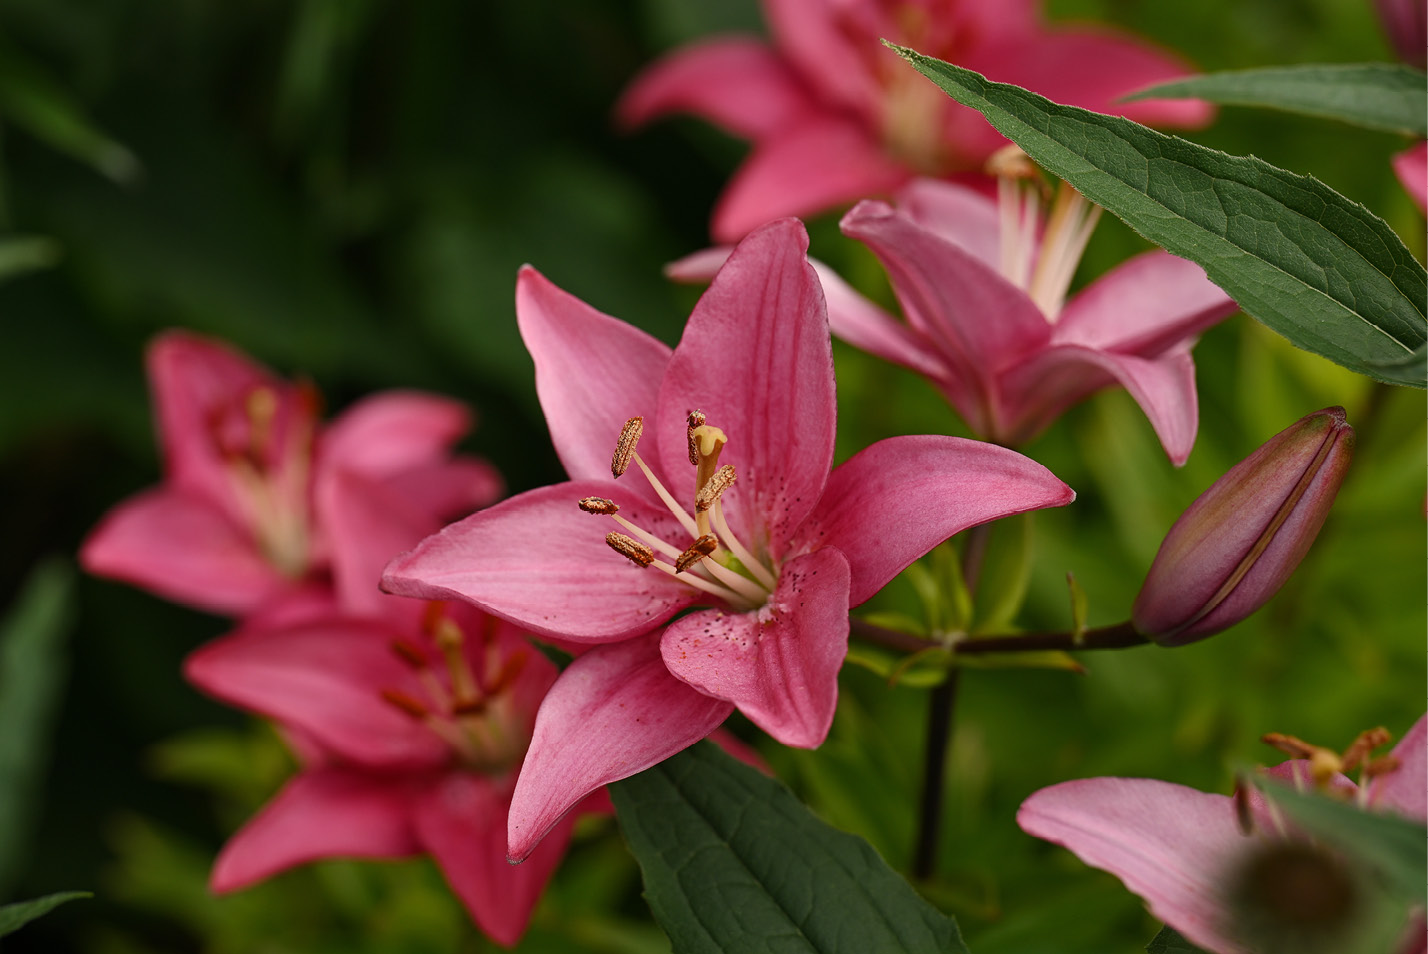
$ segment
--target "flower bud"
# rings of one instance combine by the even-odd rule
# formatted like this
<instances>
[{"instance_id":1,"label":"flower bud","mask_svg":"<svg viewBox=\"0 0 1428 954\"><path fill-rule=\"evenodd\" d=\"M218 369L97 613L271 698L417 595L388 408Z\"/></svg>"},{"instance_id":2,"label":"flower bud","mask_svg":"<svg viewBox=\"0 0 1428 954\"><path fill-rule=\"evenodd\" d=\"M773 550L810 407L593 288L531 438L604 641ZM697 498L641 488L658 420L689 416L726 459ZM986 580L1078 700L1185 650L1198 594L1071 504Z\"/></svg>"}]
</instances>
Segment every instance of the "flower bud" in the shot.
<instances>
[{"instance_id":1,"label":"flower bud","mask_svg":"<svg viewBox=\"0 0 1428 954\"><path fill-rule=\"evenodd\" d=\"M1182 645L1225 630L1259 609L1277 592L1302 559L1320 529L1344 477L1352 455L1354 433L1339 406L1310 414L1280 433L1224 475L1186 510L1164 539L1132 608L1132 622L1138 631L1164 646Z\"/></svg>"}]
</instances>

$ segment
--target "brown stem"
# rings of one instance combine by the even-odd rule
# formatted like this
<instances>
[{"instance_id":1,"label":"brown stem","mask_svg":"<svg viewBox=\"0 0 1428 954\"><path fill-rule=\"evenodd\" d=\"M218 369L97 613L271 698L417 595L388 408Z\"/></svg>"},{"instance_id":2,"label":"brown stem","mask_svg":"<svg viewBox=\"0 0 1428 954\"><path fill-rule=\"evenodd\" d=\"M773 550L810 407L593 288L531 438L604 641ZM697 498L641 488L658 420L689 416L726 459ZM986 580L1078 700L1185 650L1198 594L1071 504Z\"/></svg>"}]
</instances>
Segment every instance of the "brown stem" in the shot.
<instances>
[{"instance_id":1,"label":"brown stem","mask_svg":"<svg viewBox=\"0 0 1428 954\"><path fill-rule=\"evenodd\" d=\"M1150 639L1135 631L1129 621L1115 625L1085 630L1078 640L1073 632L1049 632L967 638L952 643L949 652L959 654L1006 653L1054 650L1072 651L1119 649L1151 643ZM901 631L885 628L857 618L850 618L851 633L865 641L903 652L914 653L938 646L937 642Z\"/></svg>"}]
</instances>

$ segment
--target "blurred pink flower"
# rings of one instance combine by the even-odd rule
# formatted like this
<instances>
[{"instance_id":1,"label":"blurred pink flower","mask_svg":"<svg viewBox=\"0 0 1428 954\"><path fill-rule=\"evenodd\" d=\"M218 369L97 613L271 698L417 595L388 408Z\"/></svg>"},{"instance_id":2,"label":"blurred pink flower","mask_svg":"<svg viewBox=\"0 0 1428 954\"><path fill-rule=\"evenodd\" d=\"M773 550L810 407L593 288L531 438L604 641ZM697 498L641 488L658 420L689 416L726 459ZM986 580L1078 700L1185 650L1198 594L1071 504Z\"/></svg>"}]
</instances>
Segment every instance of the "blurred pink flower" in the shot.
<instances>
[{"instance_id":1,"label":"blurred pink flower","mask_svg":"<svg viewBox=\"0 0 1428 954\"><path fill-rule=\"evenodd\" d=\"M1154 915L1212 954L1254 954L1235 934L1226 888L1231 875L1255 847L1301 842L1256 796L1245 800L1203 792L1157 780L1104 777L1065 782L1033 793L1021 806L1017 821L1027 833L1067 847L1087 864L1111 872L1145 901ZM1428 820L1428 719L1419 720L1391 752L1398 765L1370 776L1360 788L1334 770L1339 760L1331 755L1327 766L1299 758L1269 770L1270 775L1304 785L1312 775L1328 786L1349 794L1365 809L1395 812L1415 821ZM1402 954L1423 951L1424 935L1420 920Z\"/></svg>"},{"instance_id":2,"label":"blurred pink flower","mask_svg":"<svg viewBox=\"0 0 1428 954\"><path fill-rule=\"evenodd\" d=\"M1235 312L1238 307L1195 264L1158 250L1144 253L1112 270L1069 299L1065 295L1099 211L1064 184L1041 229L1041 203L1035 187L1002 179L1000 204L962 186L918 179L900 194L897 206L865 200L843 217L842 230L870 247L885 265L906 320L898 321L831 274L823 274L833 333L858 347L923 374L934 382L976 435L1015 447L1031 440L1071 406L1097 390L1117 383L1126 388L1145 412L1171 460L1179 466L1188 457L1197 431L1198 409L1191 348L1198 333Z\"/></svg>"},{"instance_id":3,"label":"blurred pink flower","mask_svg":"<svg viewBox=\"0 0 1428 954\"><path fill-rule=\"evenodd\" d=\"M1423 0L1374 0L1385 32L1399 58L1405 62L1422 69L1428 59L1428 3Z\"/></svg>"},{"instance_id":4,"label":"blurred pink flower","mask_svg":"<svg viewBox=\"0 0 1428 954\"><path fill-rule=\"evenodd\" d=\"M753 152L725 191L715 211L712 229L716 242L732 242L761 223L780 216L812 214L895 189L911 177L974 170L1005 141L977 113L954 102L879 42L883 38L1070 104L1155 124L1195 128L1208 122L1212 108L1198 101L1114 102L1120 95L1191 72L1187 63L1143 40L1098 27L1048 29L1039 22L1036 0L765 0L763 7L774 42L735 36L710 39L674 51L635 79L616 108L620 123L631 127L672 112L693 112L754 143Z\"/></svg>"},{"instance_id":5,"label":"blurred pink flower","mask_svg":"<svg viewBox=\"0 0 1428 954\"><path fill-rule=\"evenodd\" d=\"M391 507L414 512L431 531L444 520L495 500L502 487L497 473L483 461L450 455L450 446L471 427L469 410L455 401L416 392L384 392L361 401L324 428L319 422L319 398L309 385L285 382L224 344L183 332L169 332L156 339L148 350L148 369L166 475L164 483L116 506L86 539L79 558L89 572L130 582L170 599L220 613L245 616L328 579L331 551L364 529L347 519L361 519L364 509L342 511L341 499L352 482L369 484ZM353 578L333 580L339 590L359 587L358 602L375 598L375 573L363 570Z\"/></svg>"},{"instance_id":6,"label":"blurred pink flower","mask_svg":"<svg viewBox=\"0 0 1428 954\"><path fill-rule=\"evenodd\" d=\"M831 349L821 289L805 255L808 241L799 222L784 219L755 231L736 248L697 305L675 350L568 295L528 268L517 286L517 320L536 365L537 388L557 452L573 480L527 492L454 525L392 562L383 583L390 592L427 598L460 597L537 633L592 646L563 673L541 710L512 811L510 851L518 859L587 791L650 766L709 734L735 707L783 743L813 748L825 738L837 701L837 674L846 653L849 608L868 599L917 557L967 526L1032 509L1069 503L1073 492L1041 466L1004 448L946 437L902 437L879 442L832 469L835 404ZM637 467L644 479L613 481L628 466ZM677 612L700 608L657 630Z\"/></svg>"},{"instance_id":7,"label":"blurred pink flower","mask_svg":"<svg viewBox=\"0 0 1428 954\"><path fill-rule=\"evenodd\" d=\"M1393 168L1401 184L1422 212L1428 215L1428 142L1419 142L1418 144L1395 155L1392 161Z\"/></svg>"}]
</instances>

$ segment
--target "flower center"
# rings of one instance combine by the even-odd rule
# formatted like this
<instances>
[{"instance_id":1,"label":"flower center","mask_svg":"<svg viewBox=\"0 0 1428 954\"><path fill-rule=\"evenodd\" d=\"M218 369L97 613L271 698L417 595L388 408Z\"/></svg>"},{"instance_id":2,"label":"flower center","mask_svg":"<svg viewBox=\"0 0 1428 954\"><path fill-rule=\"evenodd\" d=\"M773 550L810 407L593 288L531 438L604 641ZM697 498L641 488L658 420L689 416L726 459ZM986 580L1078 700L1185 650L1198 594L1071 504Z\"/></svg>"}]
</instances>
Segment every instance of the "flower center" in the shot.
<instances>
[{"instance_id":1,"label":"flower center","mask_svg":"<svg viewBox=\"0 0 1428 954\"><path fill-rule=\"evenodd\" d=\"M250 390L241 401L217 411L211 426L217 447L224 458L241 514L265 557L283 574L296 579L306 572L310 558L308 491L318 397L310 387L300 386L294 396L280 396L272 387L261 385Z\"/></svg>"},{"instance_id":2,"label":"flower center","mask_svg":"<svg viewBox=\"0 0 1428 954\"><path fill-rule=\"evenodd\" d=\"M1027 293L1052 325L1056 324L1072 279L1102 210L1065 182L1060 182L1049 208L1045 208L1050 191L1037 168L1020 149L1012 143L994 153L985 166L988 173L997 176L1000 219L1000 266L1003 276Z\"/></svg>"},{"instance_id":3,"label":"flower center","mask_svg":"<svg viewBox=\"0 0 1428 954\"><path fill-rule=\"evenodd\" d=\"M588 497L578 501L585 512L609 517L629 534L613 531L606 534L606 544L638 566L657 569L738 611L752 610L764 604L777 584L777 571L755 556L733 533L724 514L723 497L737 479L732 465L719 465L718 458L728 439L722 430L707 423L703 411L690 411L687 420L688 460L696 468L692 515L680 504L638 454L636 447L643 430L643 417L634 417L624 424L612 460L612 474L619 479L633 462L638 466L663 504L689 536L688 541L670 542L619 515L620 506L610 498Z\"/></svg>"},{"instance_id":4,"label":"flower center","mask_svg":"<svg viewBox=\"0 0 1428 954\"><path fill-rule=\"evenodd\" d=\"M1360 733L1342 753L1306 742L1293 736L1277 733L1267 733L1261 741L1278 749L1295 758L1308 760L1311 780L1315 787L1329 794L1336 792L1331 782L1336 775L1359 772L1359 780L1355 797L1361 807L1368 807L1372 780L1400 769L1400 759L1390 754L1374 758L1371 752L1393 740L1391 735L1384 727L1377 727Z\"/></svg>"},{"instance_id":5,"label":"flower center","mask_svg":"<svg viewBox=\"0 0 1428 954\"><path fill-rule=\"evenodd\" d=\"M494 632L498 620L489 617L482 630L473 635L478 644L468 651L468 634L445 613L442 602L429 602L422 628L441 660L440 668L432 666L429 652L416 642L398 638L391 642L392 652L410 668L422 686L421 698L396 689L381 690L383 700L424 725L450 746L458 762L467 768L488 774L498 774L520 761L529 745L529 737L509 691L527 663L528 650L503 654Z\"/></svg>"}]
</instances>

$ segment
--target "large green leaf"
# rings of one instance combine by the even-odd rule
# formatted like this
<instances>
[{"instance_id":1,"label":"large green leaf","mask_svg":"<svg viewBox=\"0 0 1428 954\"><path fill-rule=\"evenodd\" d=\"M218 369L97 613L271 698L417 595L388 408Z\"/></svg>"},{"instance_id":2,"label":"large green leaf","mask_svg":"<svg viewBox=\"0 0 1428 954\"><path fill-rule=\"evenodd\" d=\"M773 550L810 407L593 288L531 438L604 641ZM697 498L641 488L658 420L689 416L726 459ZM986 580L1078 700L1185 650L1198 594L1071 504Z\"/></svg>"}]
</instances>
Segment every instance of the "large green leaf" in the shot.
<instances>
[{"instance_id":1,"label":"large green leaf","mask_svg":"<svg viewBox=\"0 0 1428 954\"><path fill-rule=\"evenodd\" d=\"M37 899L0 906L0 937L10 934L29 922L46 914L57 906L72 900L92 897L92 893L80 891L72 891L52 894Z\"/></svg>"},{"instance_id":2,"label":"large green leaf","mask_svg":"<svg viewBox=\"0 0 1428 954\"><path fill-rule=\"evenodd\" d=\"M1339 120L1353 125L1421 137L1428 135L1428 79L1422 71L1401 64L1362 64L1304 65L1223 72L1197 76L1144 89L1124 98L1128 101L1151 98L1198 98L1222 104L1265 107Z\"/></svg>"},{"instance_id":3,"label":"large green leaf","mask_svg":"<svg viewBox=\"0 0 1428 954\"><path fill-rule=\"evenodd\" d=\"M1201 949L1193 945L1171 927L1165 926L1149 943L1146 948L1147 954L1205 954Z\"/></svg>"},{"instance_id":4,"label":"large green leaf","mask_svg":"<svg viewBox=\"0 0 1428 954\"><path fill-rule=\"evenodd\" d=\"M1058 104L1016 86L988 81L978 74L897 46L892 47L960 103L977 110L1039 164L1127 222L1148 239L1198 264L1250 314L1297 345L1378 380L1417 387L1428 385L1422 346L1428 338L1428 276L1397 236L1380 218L1314 179L1282 170L1254 157L1237 157L1160 133L1130 121Z\"/></svg>"},{"instance_id":5,"label":"large green leaf","mask_svg":"<svg viewBox=\"0 0 1428 954\"><path fill-rule=\"evenodd\" d=\"M610 788L622 827L643 872L647 897L656 918L672 939L675 954L738 952L742 954L814 952L821 954L876 954L880 952L967 952L954 921L927 903L861 839L835 830L813 816L786 788L705 742Z\"/></svg>"},{"instance_id":6,"label":"large green leaf","mask_svg":"<svg viewBox=\"0 0 1428 954\"><path fill-rule=\"evenodd\" d=\"M0 893L5 891L16 874L27 839L34 826L31 815L45 763L51 729L67 664L62 648L71 620L73 573L69 566L55 561L41 566L31 575L16 604L0 624Z\"/></svg>"}]
</instances>

